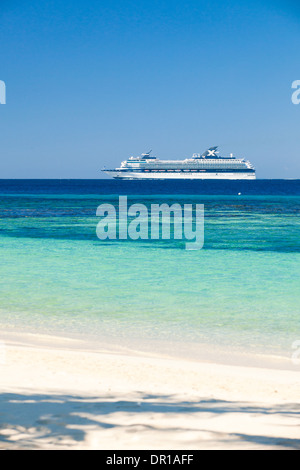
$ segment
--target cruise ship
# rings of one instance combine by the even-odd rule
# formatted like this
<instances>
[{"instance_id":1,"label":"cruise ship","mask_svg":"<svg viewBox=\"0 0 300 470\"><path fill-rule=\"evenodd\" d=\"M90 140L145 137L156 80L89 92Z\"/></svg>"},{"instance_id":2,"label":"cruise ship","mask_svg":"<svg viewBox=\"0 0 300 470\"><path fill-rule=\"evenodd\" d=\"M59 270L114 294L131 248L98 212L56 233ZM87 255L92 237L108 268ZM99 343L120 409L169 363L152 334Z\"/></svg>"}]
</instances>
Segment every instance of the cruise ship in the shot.
<instances>
[{"instance_id":1,"label":"cruise ship","mask_svg":"<svg viewBox=\"0 0 300 470\"><path fill-rule=\"evenodd\" d=\"M256 179L256 174L255 169L250 162L242 158L235 158L232 154L228 157L219 156L218 147L211 147L202 154L193 154L192 157L182 160L162 160L151 155L151 151L138 157L132 157L122 162L120 168L110 169L101 169L106 173L116 179L128 179L132 180L141 179L204 179L248 180Z\"/></svg>"}]
</instances>

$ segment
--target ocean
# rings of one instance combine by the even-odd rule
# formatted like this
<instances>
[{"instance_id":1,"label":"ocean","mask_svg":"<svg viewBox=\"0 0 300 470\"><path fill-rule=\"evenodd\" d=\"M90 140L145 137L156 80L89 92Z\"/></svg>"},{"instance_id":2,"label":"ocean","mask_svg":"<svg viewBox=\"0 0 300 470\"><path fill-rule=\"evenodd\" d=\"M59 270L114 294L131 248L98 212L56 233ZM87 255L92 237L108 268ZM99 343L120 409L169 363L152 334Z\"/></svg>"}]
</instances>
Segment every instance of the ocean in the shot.
<instances>
[{"instance_id":1,"label":"ocean","mask_svg":"<svg viewBox=\"0 0 300 470\"><path fill-rule=\"evenodd\" d=\"M0 180L0 329L7 331L16 331L82 339L99 348L106 346L202 358L255 358L256 362L264 358L280 357L290 361L300 335L300 180L212 181L120 181L108 180ZM141 240L99 240L95 231L100 218L95 214L99 205L110 204L117 207L120 194L128 197L128 204L143 204L148 208L153 204L202 204L204 208L204 247L200 250L186 250L184 241L175 239Z\"/></svg>"}]
</instances>

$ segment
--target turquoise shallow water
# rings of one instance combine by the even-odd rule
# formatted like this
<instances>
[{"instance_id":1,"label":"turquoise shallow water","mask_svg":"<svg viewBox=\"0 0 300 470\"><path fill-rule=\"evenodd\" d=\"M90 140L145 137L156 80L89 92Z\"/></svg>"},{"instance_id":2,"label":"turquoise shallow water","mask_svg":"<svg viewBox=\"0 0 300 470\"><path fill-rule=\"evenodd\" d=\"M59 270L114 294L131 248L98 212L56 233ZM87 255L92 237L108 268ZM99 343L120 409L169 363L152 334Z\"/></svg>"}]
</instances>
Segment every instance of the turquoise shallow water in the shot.
<instances>
[{"instance_id":1,"label":"turquoise shallow water","mask_svg":"<svg viewBox=\"0 0 300 470\"><path fill-rule=\"evenodd\" d=\"M124 241L114 240L102 243L96 236L96 209L101 202L117 203L117 196L105 194L59 194L53 191L48 193L14 194L3 193L0 197L0 297L0 325L4 329L89 338L100 345L103 341L130 346L168 343L175 353L188 345L201 348L222 348L249 353L272 354L290 357L292 353L292 343L300 338L300 226L299 222L300 196L272 195L247 195L239 197L232 195L130 195L129 202L142 202L147 205L156 202L203 203L205 207L205 247L198 251L187 251L183 241L174 240Z\"/></svg>"}]
</instances>

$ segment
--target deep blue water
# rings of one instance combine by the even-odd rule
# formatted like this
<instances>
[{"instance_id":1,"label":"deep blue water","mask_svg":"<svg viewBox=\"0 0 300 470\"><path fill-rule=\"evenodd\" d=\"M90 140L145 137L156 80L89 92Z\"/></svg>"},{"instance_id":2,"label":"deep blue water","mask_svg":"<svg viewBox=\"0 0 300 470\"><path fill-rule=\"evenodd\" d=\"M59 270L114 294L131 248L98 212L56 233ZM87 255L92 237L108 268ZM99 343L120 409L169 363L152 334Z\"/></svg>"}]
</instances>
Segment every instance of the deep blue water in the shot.
<instances>
[{"instance_id":1,"label":"deep blue water","mask_svg":"<svg viewBox=\"0 0 300 470\"><path fill-rule=\"evenodd\" d=\"M176 180L164 181L123 181L106 179L100 180L30 180L0 180L0 193L8 194L12 193L33 194L45 194L49 193L58 194L142 194L146 195L161 194L179 194L202 195L235 195L239 193L246 195L300 195L300 180L266 180L244 181L180 181Z\"/></svg>"}]
</instances>

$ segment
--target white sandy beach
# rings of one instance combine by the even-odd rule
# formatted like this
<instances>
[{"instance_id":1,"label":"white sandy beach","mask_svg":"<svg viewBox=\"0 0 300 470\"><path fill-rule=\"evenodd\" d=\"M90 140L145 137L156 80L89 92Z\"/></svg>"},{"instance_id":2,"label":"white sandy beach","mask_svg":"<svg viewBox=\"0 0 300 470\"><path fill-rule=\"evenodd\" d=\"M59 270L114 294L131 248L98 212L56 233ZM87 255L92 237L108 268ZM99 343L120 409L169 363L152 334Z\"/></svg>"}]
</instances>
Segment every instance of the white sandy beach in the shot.
<instances>
[{"instance_id":1,"label":"white sandy beach","mask_svg":"<svg viewBox=\"0 0 300 470\"><path fill-rule=\"evenodd\" d=\"M135 353L128 351L96 351L84 349L71 341L30 335L19 335L14 338L7 336L2 344L0 398L0 449L103 449L108 450L137 449L153 450L166 449L186 450L209 449L300 449L300 405L299 401L300 379L299 369L285 370L226 365L171 358L150 354Z\"/></svg>"}]
</instances>

